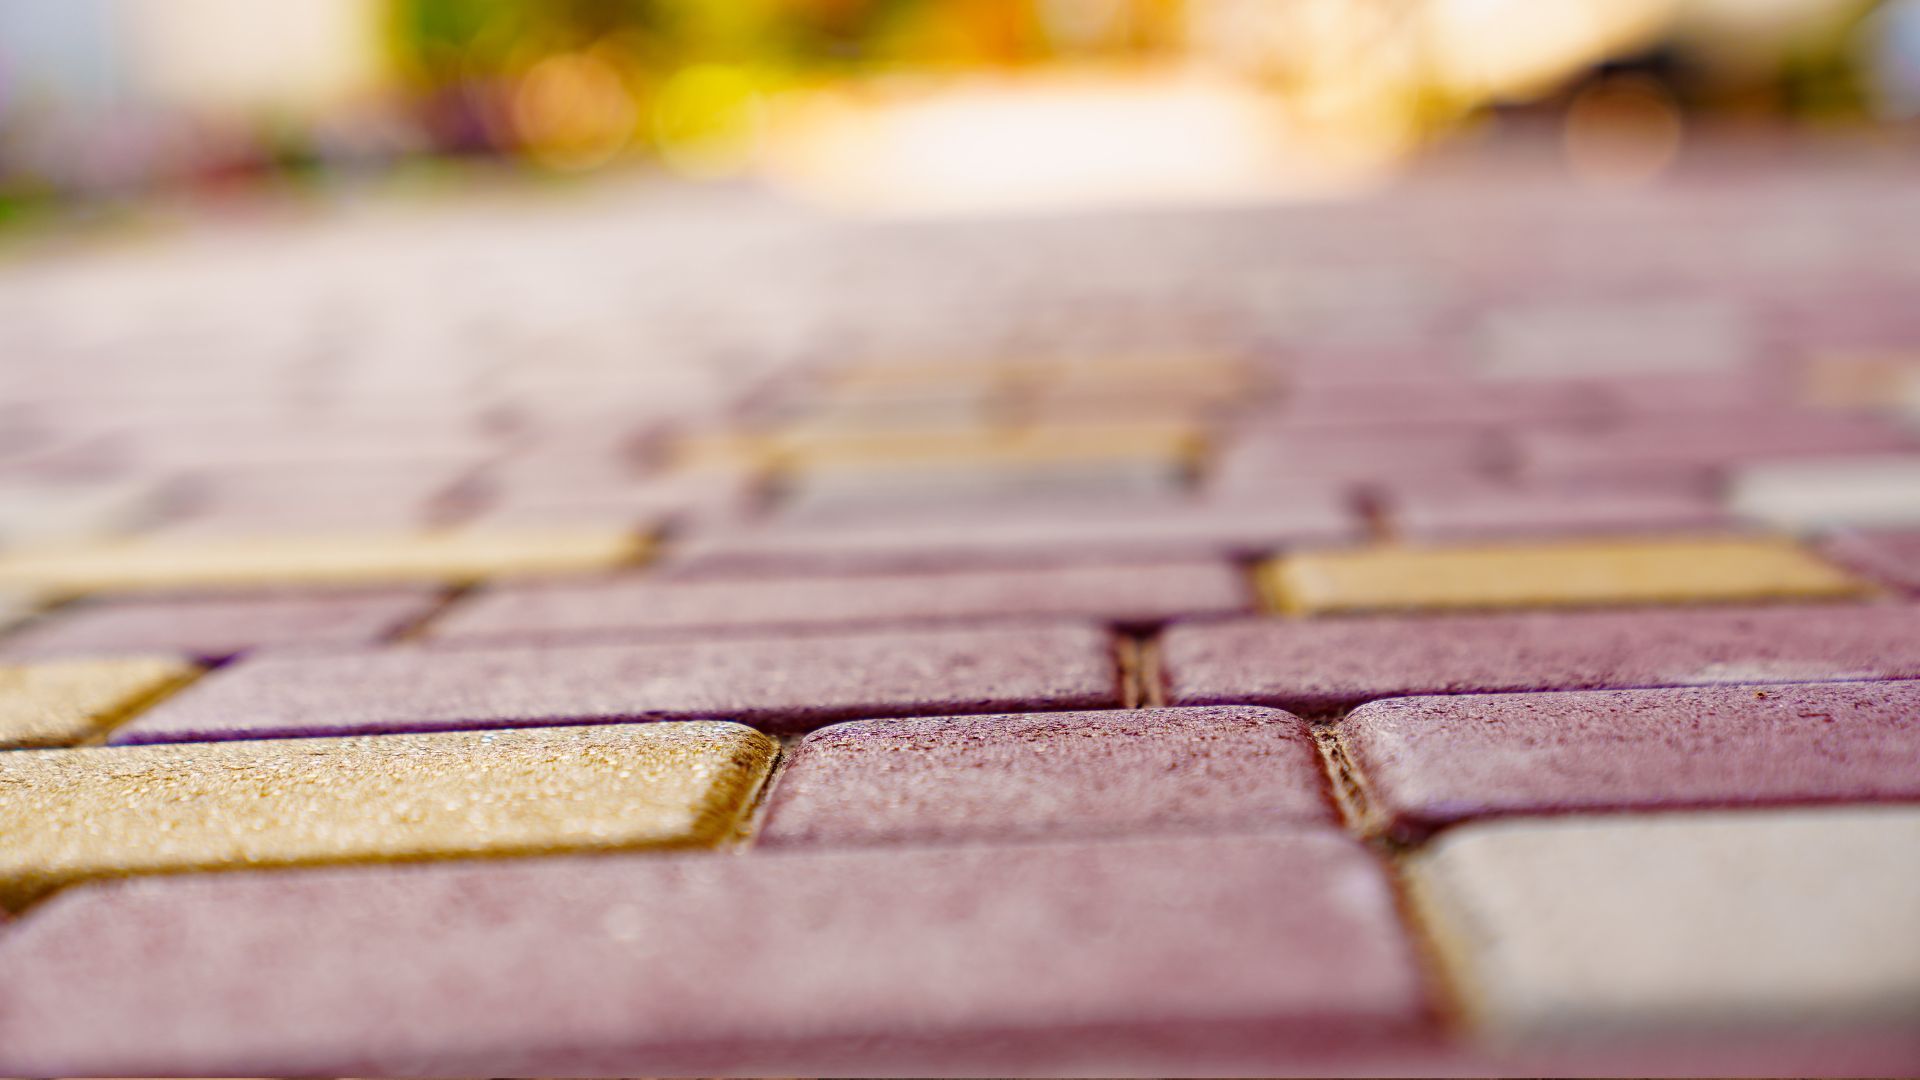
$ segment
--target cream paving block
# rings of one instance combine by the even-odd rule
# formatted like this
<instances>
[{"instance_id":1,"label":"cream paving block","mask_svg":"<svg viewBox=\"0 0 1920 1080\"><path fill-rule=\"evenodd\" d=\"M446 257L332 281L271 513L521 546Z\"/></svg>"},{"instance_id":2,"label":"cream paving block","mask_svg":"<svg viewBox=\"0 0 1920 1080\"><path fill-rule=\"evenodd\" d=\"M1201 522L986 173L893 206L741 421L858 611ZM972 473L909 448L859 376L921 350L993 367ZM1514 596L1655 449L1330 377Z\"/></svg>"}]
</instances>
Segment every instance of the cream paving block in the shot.
<instances>
[{"instance_id":1,"label":"cream paving block","mask_svg":"<svg viewBox=\"0 0 1920 1080\"><path fill-rule=\"evenodd\" d=\"M16 907L54 888L84 880L144 874L338 863L712 845L731 838L778 754L776 741L748 727L724 722L691 722L38 751L0 754L0 905Z\"/></svg>"},{"instance_id":2,"label":"cream paving block","mask_svg":"<svg viewBox=\"0 0 1920 1080\"><path fill-rule=\"evenodd\" d=\"M1740 469L1732 475L1728 500L1733 512L1750 519L1785 528L1806 529L1840 526L1888 526L1920 524L1920 455L1888 455L1871 457L1763 464Z\"/></svg>"},{"instance_id":3,"label":"cream paving block","mask_svg":"<svg viewBox=\"0 0 1920 1080\"><path fill-rule=\"evenodd\" d=\"M166 691L192 678L199 668L178 659L148 658L118 658L107 660L56 661L0 666L0 749L61 746L82 740L122 719Z\"/></svg>"},{"instance_id":4,"label":"cream paving block","mask_svg":"<svg viewBox=\"0 0 1920 1080\"><path fill-rule=\"evenodd\" d=\"M1575 1036L1583 1039L1728 1031L1781 1035L1781 1029L1912 1031L1920 1015L1920 806L1884 806L1837 809L1519 820L1458 828L1412 858L1408 873L1415 905L1435 941L1473 1022L1498 1033L1524 1039Z\"/></svg>"},{"instance_id":5,"label":"cream paving block","mask_svg":"<svg viewBox=\"0 0 1920 1080\"><path fill-rule=\"evenodd\" d=\"M1872 586L1783 537L1723 537L1564 541L1443 547L1382 547L1300 553L1270 561L1259 571L1268 602L1282 612L1312 614L1393 610L1454 609L1825 599L1868 595Z\"/></svg>"},{"instance_id":6,"label":"cream paving block","mask_svg":"<svg viewBox=\"0 0 1920 1080\"><path fill-rule=\"evenodd\" d=\"M590 571L636 564L651 546L646 538L622 528L558 531L492 531L464 530L383 536L298 537L191 541L137 541L0 554L0 587L26 587L61 593L178 588L421 581L464 582L495 576Z\"/></svg>"}]
</instances>

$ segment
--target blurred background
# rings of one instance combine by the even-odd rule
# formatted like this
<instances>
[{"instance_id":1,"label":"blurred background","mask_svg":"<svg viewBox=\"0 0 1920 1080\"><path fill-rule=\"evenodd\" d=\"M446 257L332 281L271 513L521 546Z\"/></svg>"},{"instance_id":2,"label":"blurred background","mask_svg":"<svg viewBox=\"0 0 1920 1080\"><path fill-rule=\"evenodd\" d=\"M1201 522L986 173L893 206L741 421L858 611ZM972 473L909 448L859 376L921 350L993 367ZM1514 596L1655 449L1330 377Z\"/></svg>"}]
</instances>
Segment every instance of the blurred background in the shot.
<instances>
[{"instance_id":1,"label":"blurred background","mask_svg":"<svg viewBox=\"0 0 1920 1080\"><path fill-rule=\"evenodd\" d=\"M561 174L636 167L701 179L754 178L810 199L865 210L941 211L989 206L1308 196L1365 185L1449 146L1546 131L1564 166L1594 183L1638 183L1669 168L1691 140L1809 128L1907 141L1920 114L1920 1L1901 0L536 0L9 0L0 6L0 220L166 192L230 191L235 183L355 184L457 162Z\"/></svg>"}]
</instances>

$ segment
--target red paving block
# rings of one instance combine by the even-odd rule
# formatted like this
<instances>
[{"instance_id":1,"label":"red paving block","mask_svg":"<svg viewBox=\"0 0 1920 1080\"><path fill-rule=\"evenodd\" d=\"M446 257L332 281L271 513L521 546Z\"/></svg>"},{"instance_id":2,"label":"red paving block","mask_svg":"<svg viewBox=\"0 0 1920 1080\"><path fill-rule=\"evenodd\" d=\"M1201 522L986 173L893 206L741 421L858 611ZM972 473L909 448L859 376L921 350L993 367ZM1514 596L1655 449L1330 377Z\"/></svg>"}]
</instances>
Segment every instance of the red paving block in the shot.
<instances>
[{"instance_id":1,"label":"red paving block","mask_svg":"<svg viewBox=\"0 0 1920 1080\"><path fill-rule=\"evenodd\" d=\"M1427 490L1416 484L1405 485L1392 498L1387 513L1389 528L1399 537L1422 540L1442 540L1508 536L1584 535L1673 531L1723 532L1730 521L1715 499L1704 494L1685 491L1567 491L1524 489L1494 490Z\"/></svg>"},{"instance_id":2,"label":"red paving block","mask_svg":"<svg viewBox=\"0 0 1920 1080\"><path fill-rule=\"evenodd\" d=\"M207 877L93 886L58 896L0 937L0 1069L15 1075L195 1074L200 1075L634 1075L1137 1074L1302 1071L1317 1064L1379 1070L1428 1041L1429 1004L1385 874L1363 846L1326 828L1199 838L712 856L611 857Z\"/></svg>"},{"instance_id":3,"label":"red paving block","mask_svg":"<svg viewBox=\"0 0 1920 1080\"><path fill-rule=\"evenodd\" d=\"M1920 799L1920 682L1876 682L1410 698L1375 702L1358 709L1339 723L1339 738L1365 789L1371 827L1409 839L1454 822L1498 815Z\"/></svg>"},{"instance_id":4,"label":"red paving block","mask_svg":"<svg viewBox=\"0 0 1920 1080\"><path fill-rule=\"evenodd\" d=\"M1168 830L1199 830L1335 820L1321 759L1303 720L1265 708L1223 707L863 721L811 733L794 748L768 806L761 845L919 842Z\"/></svg>"},{"instance_id":5,"label":"red paving block","mask_svg":"<svg viewBox=\"0 0 1920 1080\"><path fill-rule=\"evenodd\" d=\"M1782 606L1318 619L1245 619L1174 625L1162 637L1161 654L1170 705L1263 704L1313 716L1382 698L1416 695L1878 679L1920 677L1920 604L1824 604Z\"/></svg>"},{"instance_id":6,"label":"red paving block","mask_svg":"<svg viewBox=\"0 0 1920 1080\"><path fill-rule=\"evenodd\" d=\"M1522 431L1514 434L1522 476L1565 482L1620 481L1683 475L1708 475L1727 466L1766 460L1903 451L1920 448L1920 434L1878 419L1808 412L1760 411L1641 419L1594 431Z\"/></svg>"},{"instance_id":7,"label":"red paving block","mask_svg":"<svg viewBox=\"0 0 1920 1080\"><path fill-rule=\"evenodd\" d=\"M135 743L692 718L732 719L771 729L798 730L848 718L1116 707L1120 693L1111 640L1102 629L1077 622L973 629L907 630L670 644L429 648L411 647L323 656L257 656L224 668L116 731L114 742Z\"/></svg>"},{"instance_id":8,"label":"red paving block","mask_svg":"<svg viewBox=\"0 0 1920 1080\"><path fill-rule=\"evenodd\" d=\"M1092 567L887 576L790 578L723 581L632 580L499 587L462 602L435 623L431 636L448 639L559 637L629 632L696 631L926 623L963 620L1069 617L1125 624L1152 624L1181 616L1243 613L1253 608L1253 591L1243 570L1223 561L1119 567Z\"/></svg>"},{"instance_id":9,"label":"red paving block","mask_svg":"<svg viewBox=\"0 0 1920 1080\"><path fill-rule=\"evenodd\" d=\"M176 653L203 659L225 658L262 646L351 646L372 644L423 616L439 603L440 590L420 588L224 597L80 601L55 611L0 640L0 657L23 657Z\"/></svg>"},{"instance_id":10,"label":"red paving block","mask_svg":"<svg viewBox=\"0 0 1920 1080\"><path fill-rule=\"evenodd\" d=\"M1344 543L1360 536L1360 523L1340 493L1323 485L1304 485L1246 505L1160 500L1046 507L1026 506L1000 513L907 516L838 522L772 520L756 527L690 533L662 557L661 569L674 573L772 572L856 572L1027 566L1259 556L1296 544Z\"/></svg>"},{"instance_id":11,"label":"red paving block","mask_svg":"<svg viewBox=\"0 0 1920 1080\"><path fill-rule=\"evenodd\" d=\"M1920 592L1920 529L1859 531L1836 537L1824 547L1825 554L1871 577L1906 590Z\"/></svg>"}]
</instances>

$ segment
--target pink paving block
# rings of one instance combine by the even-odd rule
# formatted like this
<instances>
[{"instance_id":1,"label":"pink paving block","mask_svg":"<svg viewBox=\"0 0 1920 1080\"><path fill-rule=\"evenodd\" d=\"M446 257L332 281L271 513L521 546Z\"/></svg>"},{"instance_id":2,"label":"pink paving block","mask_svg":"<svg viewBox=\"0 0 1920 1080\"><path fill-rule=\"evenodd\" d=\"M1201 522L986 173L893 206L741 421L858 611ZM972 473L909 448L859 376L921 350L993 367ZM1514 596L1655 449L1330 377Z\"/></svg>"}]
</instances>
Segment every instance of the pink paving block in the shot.
<instances>
[{"instance_id":1,"label":"pink paving block","mask_svg":"<svg viewBox=\"0 0 1920 1080\"><path fill-rule=\"evenodd\" d=\"M1338 491L1324 486L1295 487L1286 493L1245 505L1160 500L1075 506L1029 507L997 514L904 516L843 523L775 520L751 527L691 532L662 558L662 569L677 574L736 572L856 572L997 567L1036 567L1103 562L1160 561L1215 557L1252 557L1299 544L1340 543L1358 538L1361 525Z\"/></svg>"},{"instance_id":2,"label":"pink paving block","mask_svg":"<svg viewBox=\"0 0 1920 1080\"><path fill-rule=\"evenodd\" d=\"M1824 553L1870 576L1906 590L1920 592L1920 529L1902 530L1864 530L1835 537L1824 548Z\"/></svg>"},{"instance_id":3,"label":"pink paving block","mask_svg":"<svg viewBox=\"0 0 1920 1080\"><path fill-rule=\"evenodd\" d=\"M1687 531L1725 531L1730 519L1715 499L1703 493L1681 490L1604 490L1594 491L1535 489L1436 490L1414 483L1403 485L1386 501L1388 526L1396 536L1422 540L1465 539L1479 537L1574 535Z\"/></svg>"},{"instance_id":4,"label":"pink paving block","mask_svg":"<svg viewBox=\"0 0 1920 1080\"><path fill-rule=\"evenodd\" d=\"M1206 490L1214 496L1252 496L1290 491L1305 483L1340 484L1361 483L1411 475L1487 476L1495 466L1497 446L1478 431L1280 430L1253 431L1220 451L1207 471Z\"/></svg>"},{"instance_id":5,"label":"pink paving block","mask_svg":"<svg viewBox=\"0 0 1920 1080\"><path fill-rule=\"evenodd\" d=\"M1115 707L1120 700L1111 642L1104 630L1077 622L982 629L907 630L667 644L394 649L322 656L257 656L218 671L116 731L114 742L125 743L434 730L653 719L726 718L770 729L798 730L848 718Z\"/></svg>"},{"instance_id":6,"label":"pink paving block","mask_svg":"<svg viewBox=\"0 0 1920 1080\"><path fill-rule=\"evenodd\" d=\"M441 601L439 590L390 588L377 591L348 591L336 593L278 593L225 597L81 601L56 610L0 640L0 657L12 658L79 655L182 654L201 659L220 659L265 646L355 646L372 644L425 616Z\"/></svg>"},{"instance_id":7,"label":"pink paving block","mask_svg":"<svg viewBox=\"0 0 1920 1080\"><path fill-rule=\"evenodd\" d=\"M1920 678L1920 604L1836 604L1741 608L1671 609L1315 619L1247 619L1175 625L1162 636L1161 656L1171 705L1262 703L1313 716L1388 697L1435 694Z\"/></svg>"},{"instance_id":8,"label":"pink paving block","mask_svg":"<svg viewBox=\"0 0 1920 1080\"><path fill-rule=\"evenodd\" d=\"M1216 837L828 852L555 859L140 880L80 889L55 898L0 938L0 1067L13 1075L1165 1075L1167 1070L1263 1074L1329 1067L1384 1069L1433 1043L1429 1005L1385 875L1365 848L1331 829L1307 828Z\"/></svg>"},{"instance_id":9,"label":"pink paving block","mask_svg":"<svg viewBox=\"0 0 1920 1080\"><path fill-rule=\"evenodd\" d=\"M1710 473L1725 466L1757 461L1920 449L1920 434L1878 419L1819 413L1773 411L1635 420L1595 432L1541 431L1515 433L1521 475L1560 481L1611 481L1653 476Z\"/></svg>"},{"instance_id":10,"label":"pink paving block","mask_svg":"<svg viewBox=\"0 0 1920 1080\"><path fill-rule=\"evenodd\" d=\"M1560 425L1596 422L1604 414L1609 402L1585 388L1558 382L1504 382L1424 375L1418 378L1370 381L1307 382L1297 386L1286 401L1284 413L1289 423L1324 429L1344 427L1391 427L1401 431L1543 424Z\"/></svg>"},{"instance_id":11,"label":"pink paving block","mask_svg":"<svg viewBox=\"0 0 1920 1080\"><path fill-rule=\"evenodd\" d=\"M1253 608L1252 589L1243 570L1219 560L1206 562L850 577L773 578L724 581L662 581L644 578L607 582L502 586L458 604L436 623L431 636L443 639L563 638L630 633L903 624L1055 617L1082 618L1120 624L1152 624L1183 616L1246 612Z\"/></svg>"},{"instance_id":12,"label":"pink paving block","mask_svg":"<svg viewBox=\"0 0 1920 1080\"><path fill-rule=\"evenodd\" d=\"M1358 769L1374 826L1408 839L1458 821L1496 815L1920 799L1920 682L1898 681L1408 698L1374 702L1352 712L1337 728L1349 759Z\"/></svg>"},{"instance_id":13,"label":"pink paving block","mask_svg":"<svg viewBox=\"0 0 1920 1080\"><path fill-rule=\"evenodd\" d=\"M860 721L811 733L792 751L769 803L761 845L927 842L1038 836L1232 828L1275 823L1334 821L1324 769L1305 722L1279 711L1249 706Z\"/></svg>"}]
</instances>

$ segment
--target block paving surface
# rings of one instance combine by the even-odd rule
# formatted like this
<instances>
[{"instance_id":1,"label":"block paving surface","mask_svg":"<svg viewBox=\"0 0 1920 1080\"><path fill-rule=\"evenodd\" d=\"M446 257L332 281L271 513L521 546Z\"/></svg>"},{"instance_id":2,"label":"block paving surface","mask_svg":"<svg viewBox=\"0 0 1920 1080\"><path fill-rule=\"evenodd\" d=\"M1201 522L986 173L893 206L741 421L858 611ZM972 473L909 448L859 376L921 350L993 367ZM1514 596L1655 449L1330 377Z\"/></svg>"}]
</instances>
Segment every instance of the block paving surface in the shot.
<instances>
[{"instance_id":1,"label":"block paving surface","mask_svg":"<svg viewBox=\"0 0 1920 1080\"><path fill-rule=\"evenodd\" d=\"M1920 404L1920 231L1909 168L1773 161L1595 199L1519 167L1460 182L1421 174L1354 201L1147 214L874 223L805 210L748 190L571 203L455 195L432 216L327 209L310 220L198 224L146 245L100 245L0 263L0 1075L1900 1075L1920 1072ZM126 299L126 318L93 324L101 295ZM1844 173L1846 198L1806 197Z\"/></svg>"}]
</instances>

